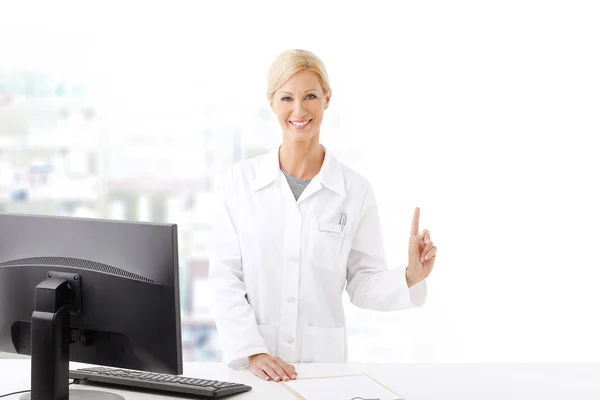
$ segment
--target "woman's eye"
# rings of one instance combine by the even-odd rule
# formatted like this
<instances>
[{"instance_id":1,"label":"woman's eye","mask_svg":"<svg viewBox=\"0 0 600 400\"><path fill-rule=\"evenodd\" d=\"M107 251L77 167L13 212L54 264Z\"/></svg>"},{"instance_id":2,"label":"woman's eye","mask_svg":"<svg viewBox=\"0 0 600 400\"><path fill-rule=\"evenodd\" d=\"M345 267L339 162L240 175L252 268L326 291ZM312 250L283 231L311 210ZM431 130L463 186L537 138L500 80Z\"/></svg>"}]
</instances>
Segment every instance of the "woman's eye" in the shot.
<instances>
[{"instance_id":1,"label":"woman's eye","mask_svg":"<svg viewBox=\"0 0 600 400\"><path fill-rule=\"evenodd\" d=\"M292 98L288 96L284 96L286 97L282 97L281 100L286 102L291 101L292 101ZM307 95L306 99L310 100L318 98L313 94L308 94L310 95Z\"/></svg>"}]
</instances>

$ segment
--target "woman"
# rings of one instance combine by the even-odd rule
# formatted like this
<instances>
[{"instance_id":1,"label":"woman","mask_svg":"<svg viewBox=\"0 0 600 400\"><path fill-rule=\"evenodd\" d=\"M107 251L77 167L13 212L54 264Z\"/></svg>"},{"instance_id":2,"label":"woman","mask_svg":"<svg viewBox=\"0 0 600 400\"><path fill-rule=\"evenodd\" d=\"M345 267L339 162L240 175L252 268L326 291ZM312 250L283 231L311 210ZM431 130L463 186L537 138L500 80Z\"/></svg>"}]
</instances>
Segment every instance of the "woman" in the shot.
<instances>
[{"instance_id":1,"label":"woman","mask_svg":"<svg viewBox=\"0 0 600 400\"><path fill-rule=\"evenodd\" d=\"M215 219L209 273L214 305L214 317L224 352L224 359L230 367L249 367L254 374L266 380L287 380L297 378L291 362L347 362L347 340L341 294L346 290L352 303L361 308L382 311L407 309L424 304L427 291L425 280L433 268L437 249L431 241L428 231L418 232L419 208L415 209L409 243L408 266L389 269L386 264L379 215L372 188L365 178L339 162L332 153L320 144L320 127L331 97L328 75L321 60L308 51L292 50L279 55L268 72L268 99L283 131L282 142L268 154L239 162L230 167L222 186L222 202Z\"/></svg>"}]
</instances>

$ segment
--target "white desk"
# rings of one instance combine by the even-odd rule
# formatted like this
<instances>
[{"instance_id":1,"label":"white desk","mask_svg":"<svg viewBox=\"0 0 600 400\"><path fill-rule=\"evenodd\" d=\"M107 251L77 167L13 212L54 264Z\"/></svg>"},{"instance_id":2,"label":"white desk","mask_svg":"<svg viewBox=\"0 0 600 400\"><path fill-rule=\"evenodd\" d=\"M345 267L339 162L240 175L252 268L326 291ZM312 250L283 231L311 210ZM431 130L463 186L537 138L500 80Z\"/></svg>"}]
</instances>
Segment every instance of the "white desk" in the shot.
<instances>
[{"instance_id":1,"label":"white desk","mask_svg":"<svg viewBox=\"0 0 600 400\"><path fill-rule=\"evenodd\" d=\"M336 375L359 373L367 373L384 385L402 395L408 400L588 400L600 400L600 364L298 364L296 369L300 377ZM278 383L262 381L246 370L231 370L221 363L185 363L183 375L243 383L254 387L251 391L227 398L233 400L295 400L294 396ZM30 388L30 363L28 359L1 359L0 364L0 395ZM154 399L167 399L159 395L143 394L130 391L114 391L129 400ZM71 369L80 368L82 364L72 364ZM19 395L5 398L9 400L18 399ZM96 389L86 384L86 389Z\"/></svg>"}]
</instances>

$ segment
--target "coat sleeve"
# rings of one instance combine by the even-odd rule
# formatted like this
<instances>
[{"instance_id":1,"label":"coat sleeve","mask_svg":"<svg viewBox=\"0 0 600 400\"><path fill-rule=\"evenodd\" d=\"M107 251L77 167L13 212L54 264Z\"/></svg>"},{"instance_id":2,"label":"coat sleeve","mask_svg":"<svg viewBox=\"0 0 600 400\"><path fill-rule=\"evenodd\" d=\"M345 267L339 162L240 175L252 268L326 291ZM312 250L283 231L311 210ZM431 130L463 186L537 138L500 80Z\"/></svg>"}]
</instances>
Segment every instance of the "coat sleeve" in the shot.
<instances>
[{"instance_id":1,"label":"coat sleeve","mask_svg":"<svg viewBox=\"0 0 600 400\"><path fill-rule=\"evenodd\" d=\"M215 321L220 343L223 351L223 360L230 368L248 368L248 356L260 353L269 353L267 346L259 331L254 310L248 302L246 296L246 286L244 280L242 259L239 238L235 222L235 202L243 200L235 197L235 181L233 171L229 169L223 182L221 193L213 218L208 280L210 285L212 298L212 315Z\"/></svg>"},{"instance_id":2,"label":"coat sleeve","mask_svg":"<svg viewBox=\"0 0 600 400\"><path fill-rule=\"evenodd\" d=\"M378 207L371 187L369 187L362 206L361 215L353 239L347 266L347 281L346 290L352 303L361 308L379 311L390 311L406 309L422 306L426 302L427 292L427 284L425 279L409 288L406 281L405 268L400 266L389 269L387 266Z\"/></svg>"}]
</instances>

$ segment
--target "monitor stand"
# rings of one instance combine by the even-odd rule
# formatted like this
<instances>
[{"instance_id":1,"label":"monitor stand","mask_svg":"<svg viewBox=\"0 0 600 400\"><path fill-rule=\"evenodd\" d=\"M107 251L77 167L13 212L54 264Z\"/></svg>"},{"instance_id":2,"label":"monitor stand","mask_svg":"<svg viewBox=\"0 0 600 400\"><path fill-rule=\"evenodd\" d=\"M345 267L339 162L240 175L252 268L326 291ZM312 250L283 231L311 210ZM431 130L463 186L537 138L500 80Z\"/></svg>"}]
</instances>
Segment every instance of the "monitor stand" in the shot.
<instances>
[{"instance_id":1,"label":"monitor stand","mask_svg":"<svg viewBox=\"0 0 600 400\"><path fill-rule=\"evenodd\" d=\"M31 321L31 392L19 397L23 400L67 400L71 399L92 400L126 400L121 396L106 392L94 390L69 390L69 349L71 337L70 330L70 313L81 313L81 304L77 304L81 296L81 278L76 274L71 274L56 272L51 272L46 279L37 285L35 291L35 306Z\"/></svg>"},{"instance_id":2,"label":"monitor stand","mask_svg":"<svg viewBox=\"0 0 600 400\"><path fill-rule=\"evenodd\" d=\"M85 390L73 389L68 391L68 400L125 400L125 398L119 395L112 393L102 391L98 390ZM30 392L19 397L20 400L32 400Z\"/></svg>"}]
</instances>

